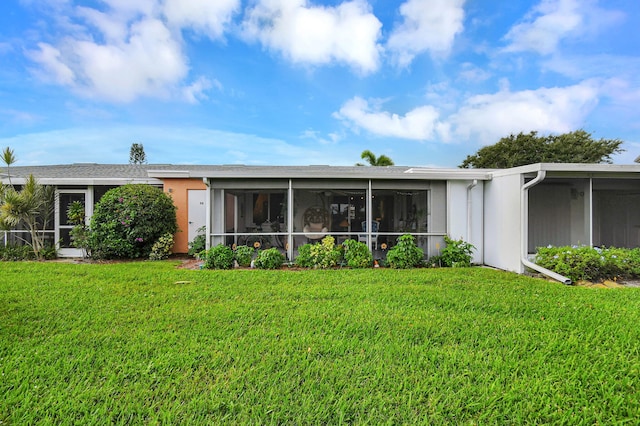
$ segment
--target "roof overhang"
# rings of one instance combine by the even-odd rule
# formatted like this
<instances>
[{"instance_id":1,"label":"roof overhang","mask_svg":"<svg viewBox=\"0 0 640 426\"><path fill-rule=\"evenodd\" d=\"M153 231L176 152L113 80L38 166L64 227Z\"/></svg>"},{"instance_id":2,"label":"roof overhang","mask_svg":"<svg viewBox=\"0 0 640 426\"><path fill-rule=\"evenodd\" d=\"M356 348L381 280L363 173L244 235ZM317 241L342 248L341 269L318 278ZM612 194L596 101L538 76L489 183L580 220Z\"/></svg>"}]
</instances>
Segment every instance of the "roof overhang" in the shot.
<instances>
[{"instance_id":1,"label":"roof overhang","mask_svg":"<svg viewBox=\"0 0 640 426\"><path fill-rule=\"evenodd\" d=\"M449 169L409 167L332 166L222 166L204 168L165 170L148 170L148 176L163 179L175 178L224 179L335 179L351 180L353 179L398 180L487 180L492 178L488 170L468 169Z\"/></svg>"},{"instance_id":2,"label":"roof overhang","mask_svg":"<svg viewBox=\"0 0 640 426\"><path fill-rule=\"evenodd\" d=\"M201 176L192 176L192 172L188 170L148 170L148 176L152 178L156 178L167 179L172 178L176 179L183 178L197 178Z\"/></svg>"},{"instance_id":3,"label":"roof overhang","mask_svg":"<svg viewBox=\"0 0 640 426\"><path fill-rule=\"evenodd\" d=\"M545 171L548 177L580 177L585 178L590 177L609 178L640 178L640 164L632 165L600 164L566 163L537 163L534 164L506 169L494 170L489 173L494 177L506 176L519 174L528 176L537 174L540 171Z\"/></svg>"},{"instance_id":4,"label":"roof overhang","mask_svg":"<svg viewBox=\"0 0 640 426\"><path fill-rule=\"evenodd\" d=\"M128 184L142 184L163 186L163 182L161 179L151 178L37 178L37 182L42 185L61 186L120 186ZM18 177L13 177L10 182L14 185L24 185L26 181L26 178ZM3 179L3 183L9 184L8 179Z\"/></svg>"}]
</instances>

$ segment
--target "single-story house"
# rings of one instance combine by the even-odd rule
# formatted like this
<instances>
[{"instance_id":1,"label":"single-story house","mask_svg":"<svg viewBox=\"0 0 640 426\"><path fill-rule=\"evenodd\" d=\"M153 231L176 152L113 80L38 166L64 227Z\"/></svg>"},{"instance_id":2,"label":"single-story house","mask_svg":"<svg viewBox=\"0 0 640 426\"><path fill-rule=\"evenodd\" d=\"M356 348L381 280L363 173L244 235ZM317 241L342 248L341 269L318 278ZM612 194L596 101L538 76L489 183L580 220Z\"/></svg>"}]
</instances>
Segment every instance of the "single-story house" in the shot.
<instances>
[{"instance_id":1,"label":"single-story house","mask_svg":"<svg viewBox=\"0 0 640 426\"><path fill-rule=\"evenodd\" d=\"M68 235L71 226L66 219L66 207L71 201L84 200L88 218L97 199L109 188L128 183L142 183L160 187L172 197L177 207L179 231L176 235L174 252L187 252L189 242L200 232L206 233L208 246L220 244L250 244L259 247L276 247L293 260L300 245L331 235L339 242L351 238L366 242L378 258L393 246L399 234L412 233L428 257L437 255L444 245L444 235L465 240L475 246L473 262L521 273L531 265L530 258L537 247L550 245L578 245L630 247L640 246L640 165L578 164L536 164L508 169L448 169L413 167L184 165L125 165L73 164L50 166L10 167L11 182L19 185L31 173L43 184L56 186L59 195L54 222L50 230L52 241L59 241L61 256L76 256L80 253L70 246ZM3 183L9 183L6 167L0 174ZM11 233L6 233L5 241L11 240Z\"/></svg>"}]
</instances>

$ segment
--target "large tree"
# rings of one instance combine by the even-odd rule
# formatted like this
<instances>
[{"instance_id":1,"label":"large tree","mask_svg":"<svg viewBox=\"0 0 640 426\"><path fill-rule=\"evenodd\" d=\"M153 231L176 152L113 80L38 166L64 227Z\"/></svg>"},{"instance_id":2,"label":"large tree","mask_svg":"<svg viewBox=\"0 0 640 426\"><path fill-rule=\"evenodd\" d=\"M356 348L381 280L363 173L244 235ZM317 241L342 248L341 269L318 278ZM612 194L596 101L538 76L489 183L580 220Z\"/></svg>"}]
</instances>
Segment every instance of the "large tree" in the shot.
<instances>
[{"instance_id":1,"label":"large tree","mask_svg":"<svg viewBox=\"0 0 640 426\"><path fill-rule=\"evenodd\" d=\"M361 158L367 161L370 166L393 166L394 162L388 156L382 155L376 157L370 150L366 150L361 153ZM362 166L365 164L357 163L356 166Z\"/></svg>"},{"instance_id":2,"label":"large tree","mask_svg":"<svg viewBox=\"0 0 640 426\"><path fill-rule=\"evenodd\" d=\"M578 130L573 132L557 135L540 136L534 131L527 134L521 133L503 138L495 144L481 148L476 154L467 156L459 168L507 168L536 163L612 163L611 155L625 151L620 147L623 141L616 139L593 139L591 133L582 130Z\"/></svg>"}]
</instances>

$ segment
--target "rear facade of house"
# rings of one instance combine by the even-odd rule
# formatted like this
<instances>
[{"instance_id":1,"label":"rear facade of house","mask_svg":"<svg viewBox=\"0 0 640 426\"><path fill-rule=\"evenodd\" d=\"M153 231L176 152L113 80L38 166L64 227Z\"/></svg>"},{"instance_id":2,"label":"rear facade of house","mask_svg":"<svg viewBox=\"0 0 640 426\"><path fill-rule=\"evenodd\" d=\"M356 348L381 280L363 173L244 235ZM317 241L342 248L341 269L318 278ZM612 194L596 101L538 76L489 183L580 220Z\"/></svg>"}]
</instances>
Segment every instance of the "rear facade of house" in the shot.
<instances>
[{"instance_id":1,"label":"rear facade of house","mask_svg":"<svg viewBox=\"0 0 640 426\"><path fill-rule=\"evenodd\" d=\"M408 233L413 235L427 257L437 255L444 246L444 235L467 241L475 246L473 262L522 273L537 247L551 245L580 245L634 247L640 246L640 165L538 164L502 170L445 169L400 167L268 166L218 166L73 164L50 166L14 167L2 173L2 182L19 186L31 173L43 184L55 186L57 193L56 207L46 231L50 242L57 244L60 256L80 256L80 252L72 246L68 235L72 226L66 218L66 207L75 200L84 203L86 216L90 219L95 204L108 189L129 183L141 183L162 188L176 203L179 231L175 237L174 253L186 253L189 243L199 234L205 234L208 245L250 245L261 248L276 247L293 261L300 245L315 242L330 234L339 243L347 239L355 239L366 243L377 258L383 258L399 236ZM19 242L26 234L24 230L4 231L4 244Z\"/></svg>"}]
</instances>

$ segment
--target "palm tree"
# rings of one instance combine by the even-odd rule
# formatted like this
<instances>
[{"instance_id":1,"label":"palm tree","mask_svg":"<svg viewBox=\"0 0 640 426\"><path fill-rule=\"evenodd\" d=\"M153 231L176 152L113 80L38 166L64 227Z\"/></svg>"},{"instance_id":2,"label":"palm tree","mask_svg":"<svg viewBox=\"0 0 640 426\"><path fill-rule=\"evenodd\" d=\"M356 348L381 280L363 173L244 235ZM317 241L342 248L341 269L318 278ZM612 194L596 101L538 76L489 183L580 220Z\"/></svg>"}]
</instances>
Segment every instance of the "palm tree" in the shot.
<instances>
[{"instance_id":1,"label":"palm tree","mask_svg":"<svg viewBox=\"0 0 640 426\"><path fill-rule=\"evenodd\" d=\"M24 240L26 244L30 245L34 253L39 260L42 256L41 252L44 247L44 235L42 231L46 229L48 220L52 213L55 205L55 191L54 187L41 185L32 174L27 179L20 191L10 186L4 188L1 194L0 207L0 221L3 228L14 228L22 223L27 227L30 235L30 241Z\"/></svg>"},{"instance_id":2,"label":"palm tree","mask_svg":"<svg viewBox=\"0 0 640 426\"><path fill-rule=\"evenodd\" d=\"M361 153L361 158L367 161L370 166L393 166L394 163L392 159L385 155L381 155L377 158L370 150L366 150ZM364 166L364 164L360 163L356 163L356 166Z\"/></svg>"}]
</instances>

